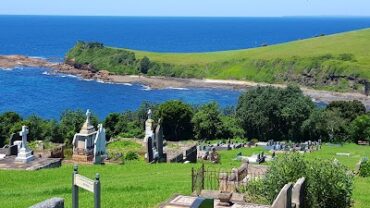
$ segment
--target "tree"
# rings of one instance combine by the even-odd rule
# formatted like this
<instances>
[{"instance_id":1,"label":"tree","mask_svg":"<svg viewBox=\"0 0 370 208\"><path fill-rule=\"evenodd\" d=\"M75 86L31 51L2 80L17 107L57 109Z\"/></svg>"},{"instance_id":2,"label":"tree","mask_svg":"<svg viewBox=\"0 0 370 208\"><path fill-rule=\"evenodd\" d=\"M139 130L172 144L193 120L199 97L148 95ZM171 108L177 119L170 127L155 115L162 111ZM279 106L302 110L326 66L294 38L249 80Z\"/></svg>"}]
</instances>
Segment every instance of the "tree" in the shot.
<instances>
[{"instance_id":1,"label":"tree","mask_svg":"<svg viewBox=\"0 0 370 208\"><path fill-rule=\"evenodd\" d=\"M22 118L17 113L13 112L6 112L0 115L0 147L3 147L8 140L12 132L10 131L14 124L22 121Z\"/></svg>"},{"instance_id":2,"label":"tree","mask_svg":"<svg viewBox=\"0 0 370 208\"><path fill-rule=\"evenodd\" d=\"M192 110L190 106L180 101L174 100L172 101L168 101L158 106L158 115L160 119L161 117L164 135L167 140L177 141L179 140L190 139L192 136L192 123L191 121L193 114Z\"/></svg>"},{"instance_id":3,"label":"tree","mask_svg":"<svg viewBox=\"0 0 370 208\"><path fill-rule=\"evenodd\" d=\"M150 63L151 63L148 57L145 56L144 58L140 60L139 65L139 69L141 73L146 74L147 74L148 71L150 67Z\"/></svg>"},{"instance_id":4,"label":"tree","mask_svg":"<svg viewBox=\"0 0 370 208\"><path fill-rule=\"evenodd\" d=\"M120 133L121 133L126 124L125 122L122 122L122 115L118 113L110 113L105 119L103 123L106 130L106 134L108 139L109 139L112 137L116 136Z\"/></svg>"},{"instance_id":5,"label":"tree","mask_svg":"<svg viewBox=\"0 0 370 208\"><path fill-rule=\"evenodd\" d=\"M237 106L236 116L244 130L249 138L257 138L262 140L266 140L270 139L279 140L287 139L296 141L301 139L300 129L303 122L307 119L314 108L314 104L309 97L304 96L302 92L298 87L293 86L289 86L285 89L270 87L259 87L249 90L240 96Z\"/></svg>"},{"instance_id":6,"label":"tree","mask_svg":"<svg viewBox=\"0 0 370 208\"><path fill-rule=\"evenodd\" d=\"M192 120L192 122L194 126L194 133L196 138L199 139L215 139L219 134L220 136L220 132L222 125L222 123L219 110L217 103L213 102L212 103L206 104L200 107L198 111L199 112L196 112Z\"/></svg>"},{"instance_id":7,"label":"tree","mask_svg":"<svg viewBox=\"0 0 370 208\"><path fill-rule=\"evenodd\" d=\"M347 120L350 122L354 120L357 116L362 115L366 113L366 108L363 104L363 103L357 100L352 100L354 101L334 101L329 104L326 109L328 110L337 111L342 118Z\"/></svg>"},{"instance_id":8,"label":"tree","mask_svg":"<svg viewBox=\"0 0 370 208\"><path fill-rule=\"evenodd\" d=\"M335 142L344 142L348 139L347 130L347 122L340 115L339 111L326 110L317 110L313 111L309 118L303 122L301 129L303 133L304 138L308 140L316 140L320 139L324 141Z\"/></svg>"},{"instance_id":9,"label":"tree","mask_svg":"<svg viewBox=\"0 0 370 208\"><path fill-rule=\"evenodd\" d=\"M239 122L238 121L235 117L231 116L222 116L221 119L222 123L221 130L219 130L219 138L227 139L236 138L244 138L245 132L240 126Z\"/></svg>"},{"instance_id":10,"label":"tree","mask_svg":"<svg viewBox=\"0 0 370 208\"><path fill-rule=\"evenodd\" d=\"M358 142L356 141L361 140L369 141L370 143L370 115L360 115L362 116L358 116L355 120L354 119L350 125L349 132L350 132L350 136L354 142Z\"/></svg>"}]
</instances>

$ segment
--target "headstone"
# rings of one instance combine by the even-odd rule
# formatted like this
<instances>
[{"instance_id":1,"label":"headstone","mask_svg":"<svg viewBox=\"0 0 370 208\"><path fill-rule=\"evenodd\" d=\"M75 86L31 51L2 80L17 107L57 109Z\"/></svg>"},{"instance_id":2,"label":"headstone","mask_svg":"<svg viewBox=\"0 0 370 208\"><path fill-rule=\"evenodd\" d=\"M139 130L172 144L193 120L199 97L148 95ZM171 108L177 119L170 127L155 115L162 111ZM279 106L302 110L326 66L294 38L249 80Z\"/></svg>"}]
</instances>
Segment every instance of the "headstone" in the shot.
<instances>
[{"instance_id":1,"label":"headstone","mask_svg":"<svg viewBox=\"0 0 370 208\"><path fill-rule=\"evenodd\" d=\"M75 134L72 142L73 148L73 154L72 159L77 162L91 162L95 164L99 164L104 162L104 160L107 156L106 155L106 134L105 130L101 124L98 125L98 130L95 130L95 127L91 123L91 114L90 110L87 110L86 115L86 120L81 129L80 132Z\"/></svg>"},{"instance_id":2,"label":"headstone","mask_svg":"<svg viewBox=\"0 0 370 208\"><path fill-rule=\"evenodd\" d=\"M148 118L145 123L145 135L144 140L146 144L146 156L147 162L151 163L155 161L160 162L166 162L167 160L167 155L164 153L163 148L163 144L164 140L163 135L163 130L161 125L161 121L160 119L157 126L154 130L154 121L151 119L152 111L149 109L147 114Z\"/></svg>"},{"instance_id":3,"label":"headstone","mask_svg":"<svg viewBox=\"0 0 370 208\"><path fill-rule=\"evenodd\" d=\"M153 148L153 146L152 137L147 137L145 138L146 150L146 159L148 163L150 163L154 161Z\"/></svg>"},{"instance_id":4,"label":"headstone","mask_svg":"<svg viewBox=\"0 0 370 208\"><path fill-rule=\"evenodd\" d=\"M367 96L369 96L370 90L370 83L367 79L364 84L364 94Z\"/></svg>"},{"instance_id":5,"label":"headstone","mask_svg":"<svg viewBox=\"0 0 370 208\"><path fill-rule=\"evenodd\" d=\"M156 148L158 152L159 160L160 160L164 157L163 150L163 130L161 126L161 119L160 121L159 119L158 124L156 128L155 135L156 143L157 147Z\"/></svg>"},{"instance_id":6,"label":"headstone","mask_svg":"<svg viewBox=\"0 0 370 208\"><path fill-rule=\"evenodd\" d=\"M17 156L15 160L18 162L22 162L26 163L31 161L35 159L34 155L32 154L32 150L29 149L27 142L27 136L29 132L28 127L26 126L22 126L22 131L18 134L22 137L22 141L19 148Z\"/></svg>"}]
</instances>

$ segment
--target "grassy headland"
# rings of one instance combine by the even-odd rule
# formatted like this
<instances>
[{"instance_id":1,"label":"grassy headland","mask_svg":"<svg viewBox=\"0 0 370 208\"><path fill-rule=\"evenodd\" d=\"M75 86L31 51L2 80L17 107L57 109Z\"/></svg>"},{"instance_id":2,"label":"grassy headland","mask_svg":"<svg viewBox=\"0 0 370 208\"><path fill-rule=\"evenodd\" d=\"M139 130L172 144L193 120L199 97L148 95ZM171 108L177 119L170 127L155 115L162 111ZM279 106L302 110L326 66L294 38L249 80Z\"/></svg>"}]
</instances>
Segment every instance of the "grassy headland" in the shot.
<instances>
[{"instance_id":1,"label":"grassy headland","mask_svg":"<svg viewBox=\"0 0 370 208\"><path fill-rule=\"evenodd\" d=\"M98 43L89 43L79 42L67 53L66 62L74 65L78 68L84 68L96 70L106 70L112 73L121 75L138 74L146 74L150 76L160 76L190 78L202 78L244 80L269 83L297 83L301 85L321 89L341 91L348 91L357 90L362 91L365 80L370 79L370 29L361 30L327 36L318 37L281 44L250 49L203 53L162 53L141 51L108 47Z\"/></svg>"}]
</instances>

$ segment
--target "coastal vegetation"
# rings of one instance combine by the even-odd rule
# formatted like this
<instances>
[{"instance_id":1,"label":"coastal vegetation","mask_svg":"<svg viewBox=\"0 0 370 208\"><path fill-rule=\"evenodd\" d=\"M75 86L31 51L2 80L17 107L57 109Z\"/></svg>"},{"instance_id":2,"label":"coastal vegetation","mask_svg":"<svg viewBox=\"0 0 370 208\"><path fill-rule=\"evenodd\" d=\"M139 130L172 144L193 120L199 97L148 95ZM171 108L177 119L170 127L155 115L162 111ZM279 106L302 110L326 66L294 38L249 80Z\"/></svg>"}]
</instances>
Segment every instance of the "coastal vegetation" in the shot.
<instances>
[{"instance_id":1,"label":"coastal vegetation","mask_svg":"<svg viewBox=\"0 0 370 208\"><path fill-rule=\"evenodd\" d=\"M210 103L199 106L193 106L183 102L174 100L161 103L151 103L145 102L135 111L128 111L120 113L111 113L105 119L100 121L106 129L108 137L143 138L145 122L149 108L154 112L152 118L157 122L160 118L164 131L164 138L169 141L175 141L192 139L203 140L239 138L245 140L246 138L264 141L272 139L276 141L288 140L294 142L320 139L325 142L345 142L370 141L370 114L366 112L365 106L360 101L336 101L331 103L325 108L318 108L308 97L304 96L301 90L296 86L288 86L287 88L259 87L246 91L240 96L237 106L221 108L215 103ZM78 132L85 120L85 113L80 110L74 111L68 110L63 112L59 120L46 120L36 115L24 118L14 112L7 112L0 114L0 146L7 144L11 134L20 131L22 124L30 127L29 139L34 140L41 140L70 145L75 132ZM97 117L92 115L92 123L96 126L99 122Z\"/></svg>"},{"instance_id":2,"label":"coastal vegetation","mask_svg":"<svg viewBox=\"0 0 370 208\"><path fill-rule=\"evenodd\" d=\"M319 89L342 91L363 91L368 79L370 79L369 66L370 68L370 60L368 55L370 29L361 30L327 36L323 36L281 44L251 49L203 53L158 53L108 47L100 43L94 43L78 42L66 55L66 63L81 69L85 69L93 71L106 70L113 74L123 75L140 74L151 76L159 76L189 78L204 78L242 80L270 83L294 83Z\"/></svg>"}]
</instances>

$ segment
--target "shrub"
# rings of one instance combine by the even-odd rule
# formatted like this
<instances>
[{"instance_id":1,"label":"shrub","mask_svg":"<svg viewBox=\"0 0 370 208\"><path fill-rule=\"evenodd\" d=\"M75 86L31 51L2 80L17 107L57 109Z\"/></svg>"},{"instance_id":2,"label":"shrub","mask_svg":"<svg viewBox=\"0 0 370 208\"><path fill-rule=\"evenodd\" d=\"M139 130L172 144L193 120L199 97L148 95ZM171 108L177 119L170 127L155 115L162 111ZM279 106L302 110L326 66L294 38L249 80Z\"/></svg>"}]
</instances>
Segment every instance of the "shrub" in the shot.
<instances>
[{"instance_id":1,"label":"shrub","mask_svg":"<svg viewBox=\"0 0 370 208\"><path fill-rule=\"evenodd\" d=\"M346 167L337 162L322 160L307 161L304 156L297 154L290 154L280 155L271 165L267 173L265 178L262 179L262 182L252 182L247 185L247 196L251 196L251 198L267 199L271 204L276 197L283 186L290 182L296 182L301 177L305 177L307 185L306 196L307 207L318 208L322 207L329 208L345 208L350 206L351 202L353 179L353 175L349 173ZM255 187L258 185L263 187Z\"/></svg>"},{"instance_id":2,"label":"shrub","mask_svg":"<svg viewBox=\"0 0 370 208\"><path fill-rule=\"evenodd\" d=\"M368 159L366 158L362 160L361 163L359 171L359 175L362 177L369 177L370 175L370 163Z\"/></svg>"},{"instance_id":3,"label":"shrub","mask_svg":"<svg viewBox=\"0 0 370 208\"><path fill-rule=\"evenodd\" d=\"M139 158L139 156L136 152L130 151L126 154L125 159L128 160L138 160Z\"/></svg>"}]
</instances>

